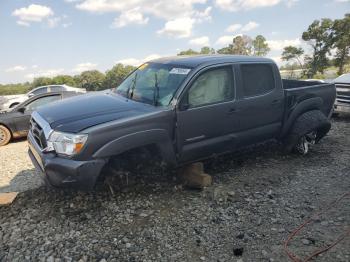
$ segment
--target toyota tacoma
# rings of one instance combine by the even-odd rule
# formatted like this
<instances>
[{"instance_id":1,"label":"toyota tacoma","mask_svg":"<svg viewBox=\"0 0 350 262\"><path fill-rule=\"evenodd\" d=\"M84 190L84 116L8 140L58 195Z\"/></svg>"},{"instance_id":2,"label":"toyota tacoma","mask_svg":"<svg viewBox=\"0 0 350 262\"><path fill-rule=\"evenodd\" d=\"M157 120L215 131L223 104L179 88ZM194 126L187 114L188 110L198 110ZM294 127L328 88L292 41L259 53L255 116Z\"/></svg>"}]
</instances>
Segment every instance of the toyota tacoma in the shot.
<instances>
[{"instance_id":1,"label":"toyota tacoma","mask_svg":"<svg viewBox=\"0 0 350 262\"><path fill-rule=\"evenodd\" d=\"M49 183L54 186L74 185L85 188L93 188L104 166L122 154L136 149L151 148L153 153L158 152L164 162L170 165L179 166L229 152L254 144L273 139L282 143L286 151L294 151L304 154L328 132L331 126L329 119L332 113L336 95L335 85L308 81L282 80L277 65L270 59L257 57L222 55L162 58L145 63L132 72L118 87L109 91L91 93L71 98L40 108L32 114L30 131L28 135L29 147L29 154L34 164L41 172Z\"/></svg>"}]
</instances>

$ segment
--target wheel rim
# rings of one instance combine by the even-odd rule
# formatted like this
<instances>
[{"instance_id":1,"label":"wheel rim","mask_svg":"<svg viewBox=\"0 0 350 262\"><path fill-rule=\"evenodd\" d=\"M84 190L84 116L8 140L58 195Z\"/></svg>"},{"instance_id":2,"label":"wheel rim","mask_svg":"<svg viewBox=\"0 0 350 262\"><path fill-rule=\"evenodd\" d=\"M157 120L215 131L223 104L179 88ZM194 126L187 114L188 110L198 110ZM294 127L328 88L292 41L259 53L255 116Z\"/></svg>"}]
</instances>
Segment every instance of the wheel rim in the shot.
<instances>
[{"instance_id":1,"label":"wheel rim","mask_svg":"<svg viewBox=\"0 0 350 262\"><path fill-rule=\"evenodd\" d=\"M300 153L304 155L308 153L310 148L310 145L314 145L316 141L317 133L316 131L313 131L301 137L297 145L296 146L296 150Z\"/></svg>"},{"instance_id":2,"label":"wheel rim","mask_svg":"<svg viewBox=\"0 0 350 262\"><path fill-rule=\"evenodd\" d=\"M6 135L4 130L2 129L0 129L0 142L4 142L6 139Z\"/></svg>"}]
</instances>

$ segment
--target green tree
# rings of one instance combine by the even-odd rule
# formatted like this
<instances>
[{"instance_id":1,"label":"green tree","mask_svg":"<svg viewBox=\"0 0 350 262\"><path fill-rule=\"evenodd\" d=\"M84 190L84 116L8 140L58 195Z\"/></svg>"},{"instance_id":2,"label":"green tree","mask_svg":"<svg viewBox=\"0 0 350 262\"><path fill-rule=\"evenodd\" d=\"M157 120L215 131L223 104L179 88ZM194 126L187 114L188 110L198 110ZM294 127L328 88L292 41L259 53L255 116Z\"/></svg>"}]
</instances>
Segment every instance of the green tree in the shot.
<instances>
[{"instance_id":1,"label":"green tree","mask_svg":"<svg viewBox=\"0 0 350 262\"><path fill-rule=\"evenodd\" d=\"M31 84L28 82L24 82L26 83L10 84L0 84L0 96L4 95L8 95L21 94L28 92L31 87Z\"/></svg>"},{"instance_id":2,"label":"green tree","mask_svg":"<svg viewBox=\"0 0 350 262\"><path fill-rule=\"evenodd\" d=\"M32 88L35 88L41 86L49 85L53 84L53 82L51 78L47 77L37 77L39 78L35 78L32 83Z\"/></svg>"},{"instance_id":3,"label":"green tree","mask_svg":"<svg viewBox=\"0 0 350 262\"><path fill-rule=\"evenodd\" d=\"M73 77L69 75L59 75L52 78L52 84L62 85L65 84L71 86L75 86L78 84L75 81L74 77Z\"/></svg>"},{"instance_id":4,"label":"green tree","mask_svg":"<svg viewBox=\"0 0 350 262\"><path fill-rule=\"evenodd\" d=\"M333 25L334 37L334 46L336 49L335 59L334 63L339 69L338 68L338 73L339 75L343 74L344 70L344 65L349 61L350 45L350 14L345 14L345 17L342 19L337 19L335 20Z\"/></svg>"},{"instance_id":5,"label":"green tree","mask_svg":"<svg viewBox=\"0 0 350 262\"><path fill-rule=\"evenodd\" d=\"M200 51L200 54L215 54L215 49L211 48L207 46L203 47L202 47Z\"/></svg>"},{"instance_id":6,"label":"green tree","mask_svg":"<svg viewBox=\"0 0 350 262\"><path fill-rule=\"evenodd\" d=\"M231 43L228 47L224 47L220 49L217 50L217 53L220 54L232 54L232 46Z\"/></svg>"},{"instance_id":7,"label":"green tree","mask_svg":"<svg viewBox=\"0 0 350 262\"><path fill-rule=\"evenodd\" d=\"M227 47L222 48L216 51L220 54L226 54L245 55L250 55L252 51L252 40L249 36L243 35L239 36L235 36L237 37L233 38L232 44L231 44Z\"/></svg>"},{"instance_id":8,"label":"green tree","mask_svg":"<svg viewBox=\"0 0 350 262\"><path fill-rule=\"evenodd\" d=\"M267 42L265 37L261 35L258 35L252 42L253 50L254 50L253 54L257 56L266 56L266 55L270 50L270 49Z\"/></svg>"},{"instance_id":9,"label":"green tree","mask_svg":"<svg viewBox=\"0 0 350 262\"><path fill-rule=\"evenodd\" d=\"M92 70L88 71L85 71L80 74L79 79L79 87L84 88L88 91L95 91L102 90L103 88L103 84L105 77L105 75L97 70Z\"/></svg>"},{"instance_id":10,"label":"green tree","mask_svg":"<svg viewBox=\"0 0 350 262\"><path fill-rule=\"evenodd\" d=\"M301 59L301 57L304 53L304 51L301 47L287 46L285 47L284 47L281 58L283 61L287 61L296 60L298 63L303 72L302 74L304 75L304 68Z\"/></svg>"},{"instance_id":11,"label":"green tree","mask_svg":"<svg viewBox=\"0 0 350 262\"><path fill-rule=\"evenodd\" d=\"M182 51L177 54L178 56L191 55L197 55L200 53L192 49L187 49L189 50Z\"/></svg>"},{"instance_id":12,"label":"green tree","mask_svg":"<svg viewBox=\"0 0 350 262\"><path fill-rule=\"evenodd\" d=\"M103 83L103 88L105 89L114 88L118 86L124 80L126 76L132 72L134 69L135 71L135 67L127 65L125 67L124 65L119 63L120 64L114 65L112 69L108 70L106 73L105 79Z\"/></svg>"},{"instance_id":13,"label":"green tree","mask_svg":"<svg viewBox=\"0 0 350 262\"><path fill-rule=\"evenodd\" d=\"M241 36L237 36L233 39L232 48L232 54L241 55L250 55L252 51L252 40L249 36L243 35Z\"/></svg>"},{"instance_id":14,"label":"green tree","mask_svg":"<svg viewBox=\"0 0 350 262\"><path fill-rule=\"evenodd\" d=\"M302 35L302 40L307 41L312 48L313 52L310 58L309 66L308 77L312 77L314 75L318 72L323 73L324 69L328 66L328 61L327 54L329 54L334 41L332 27L333 27L333 23L331 19L322 19L321 21L315 20Z\"/></svg>"}]
</instances>

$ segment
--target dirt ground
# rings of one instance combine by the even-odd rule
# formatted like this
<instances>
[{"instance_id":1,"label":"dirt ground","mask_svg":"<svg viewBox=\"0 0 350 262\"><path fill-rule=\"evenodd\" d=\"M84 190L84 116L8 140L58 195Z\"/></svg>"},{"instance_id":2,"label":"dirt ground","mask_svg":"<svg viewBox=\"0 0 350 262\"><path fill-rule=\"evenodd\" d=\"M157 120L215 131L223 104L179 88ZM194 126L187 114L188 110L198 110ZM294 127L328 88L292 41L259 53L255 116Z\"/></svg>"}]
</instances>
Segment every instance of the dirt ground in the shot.
<instances>
[{"instance_id":1,"label":"dirt ground","mask_svg":"<svg viewBox=\"0 0 350 262\"><path fill-rule=\"evenodd\" d=\"M105 184L100 184L94 192L79 192L47 189L41 185L26 155L26 142L19 142L0 149L0 193L17 189L22 192L11 206L0 208L0 261L241 261L290 261L283 248L283 243L291 232L320 209L327 211L315 217L290 243L289 249L301 258L305 258L319 248L330 244L350 228L350 195L335 203L331 202L350 192L350 116L343 116L333 120L332 131L305 156L282 155L277 144L269 143L205 162L205 171L213 176L214 185L202 191L183 189L172 172L130 175L121 185L115 185L114 196ZM327 252L319 256L315 261L350 261L350 235Z\"/></svg>"}]
</instances>

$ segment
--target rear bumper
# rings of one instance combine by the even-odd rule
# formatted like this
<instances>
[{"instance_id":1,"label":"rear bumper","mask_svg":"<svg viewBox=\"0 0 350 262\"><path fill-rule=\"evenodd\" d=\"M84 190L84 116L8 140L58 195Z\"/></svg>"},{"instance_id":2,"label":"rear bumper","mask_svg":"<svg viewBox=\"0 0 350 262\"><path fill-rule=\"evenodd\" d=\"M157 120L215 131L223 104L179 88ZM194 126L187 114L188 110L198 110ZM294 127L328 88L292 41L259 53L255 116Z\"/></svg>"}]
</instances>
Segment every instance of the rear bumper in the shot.
<instances>
[{"instance_id":1,"label":"rear bumper","mask_svg":"<svg viewBox=\"0 0 350 262\"><path fill-rule=\"evenodd\" d=\"M28 138L29 148L28 152L32 162L36 168L41 173L44 180L54 187L71 187L80 189L89 190L93 188L96 182L97 178L106 162L104 159L100 159L85 161L77 161L60 157L53 153L43 153L37 144L30 132L29 131Z\"/></svg>"}]
</instances>

